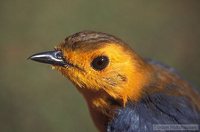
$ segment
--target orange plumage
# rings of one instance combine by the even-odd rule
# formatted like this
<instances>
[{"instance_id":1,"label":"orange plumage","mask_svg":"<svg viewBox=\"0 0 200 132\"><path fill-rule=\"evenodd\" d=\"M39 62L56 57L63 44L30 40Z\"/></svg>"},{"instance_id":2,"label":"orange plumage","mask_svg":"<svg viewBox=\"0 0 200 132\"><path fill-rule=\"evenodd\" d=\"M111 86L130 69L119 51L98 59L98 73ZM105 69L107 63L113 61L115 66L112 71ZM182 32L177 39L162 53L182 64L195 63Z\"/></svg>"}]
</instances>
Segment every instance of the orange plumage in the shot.
<instances>
[{"instance_id":1,"label":"orange plumage","mask_svg":"<svg viewBox=\"0 0 200 132\"><path fill-rule=\"evenodd\" d=\"M59 45L55 48L56 53L52 55L52 53L47 55L47 52L40 54L36 54L31 57L31 59L41 62L51 64L66 77L74 83L77 88L83 95L88 105L92 117L95 124L100 131L106 131L109 125L117 116L116 110L119 110L128 107L127 104L130 103L135 105L142 100L149 96L162 93L167 96L180 97L184 97L191 105L191 109L199 113L200 107L200 97L198 93L194 91L190 84L184 80L172 70L152 61L148 61L142 58L133 51L129 46L119 39L113 36L107 34L96 32L81 32L66 38L64 42ZM49 61L49 55L55 59ZM121 130L130 131L127 129L119 128ZM115 129L118 126L113 125ZM196 116L200 121L200 117ZM129 125L135 125L130 123ZM130 128L128 129L132 130L134 129Z\"/></svg>"}]
</instances>

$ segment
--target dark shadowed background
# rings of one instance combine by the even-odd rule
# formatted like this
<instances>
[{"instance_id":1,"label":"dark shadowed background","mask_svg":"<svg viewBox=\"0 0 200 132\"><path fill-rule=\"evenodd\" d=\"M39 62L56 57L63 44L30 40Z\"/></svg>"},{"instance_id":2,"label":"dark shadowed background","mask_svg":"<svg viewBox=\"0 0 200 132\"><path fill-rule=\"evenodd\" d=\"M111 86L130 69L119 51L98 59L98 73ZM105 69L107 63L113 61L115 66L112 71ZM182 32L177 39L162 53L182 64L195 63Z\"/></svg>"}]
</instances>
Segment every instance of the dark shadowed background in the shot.
<instances>
[{"instance_id":1,"label":"dark shadowed background","mask_svg":"<svg viewBox=\"0 0 200 132\"><path fill-rule=\"evenodd\" d=\"M60 74L52 70L50 66L27 60L27 58L34 53L47 50L50 50L67 36L73 33L84 30L94 30L109 33L115 35L131 45L140 55L158 60L176 68L185 78L189 80L198 87L200 86L200 0L171 0L153 1L113 0L62 0L58 1L50 0L1 0L0 3L0 89L0 132L60 132L73 131L92 132L96 130L90 118L85 102L82 97L71 83Z\"/></svg>"}]
</instances>

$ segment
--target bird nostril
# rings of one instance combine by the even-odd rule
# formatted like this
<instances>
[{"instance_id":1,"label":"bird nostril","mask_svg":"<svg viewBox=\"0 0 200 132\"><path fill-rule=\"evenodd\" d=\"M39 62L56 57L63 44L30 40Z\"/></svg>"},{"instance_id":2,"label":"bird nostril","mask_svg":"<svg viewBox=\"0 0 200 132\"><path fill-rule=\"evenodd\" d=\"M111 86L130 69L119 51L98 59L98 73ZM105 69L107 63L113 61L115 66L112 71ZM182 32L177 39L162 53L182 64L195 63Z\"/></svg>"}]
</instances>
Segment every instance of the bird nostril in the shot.
<instances>
[{"instance_id":1,"label":"bird nostril","mask_svg":"<svg viewBox=\"0 0 200 132\"><path fill-rule=\"evenodd\" d=\"M62 59L63 57L62 52L61 51L57 51L59 52L56 52L55 56L57 57L55 58Z\"/></svg>"}]
</instances>

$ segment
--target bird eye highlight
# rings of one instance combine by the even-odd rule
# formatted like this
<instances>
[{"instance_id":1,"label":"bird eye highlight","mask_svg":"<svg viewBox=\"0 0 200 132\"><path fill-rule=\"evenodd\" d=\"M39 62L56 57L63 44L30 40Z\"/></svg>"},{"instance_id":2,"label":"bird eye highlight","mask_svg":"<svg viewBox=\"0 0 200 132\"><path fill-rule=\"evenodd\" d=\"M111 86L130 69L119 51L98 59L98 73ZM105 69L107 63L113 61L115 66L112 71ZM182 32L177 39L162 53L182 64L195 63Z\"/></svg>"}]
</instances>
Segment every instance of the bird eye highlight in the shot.
<instances>
[{"instance_id":1,"label":"bird eye highlight","mask_svg":"<svg viewBox=\"0 0 200 132\"><path fill-rule=\"evenodd\" d=\"M109 60L107 56L99 56L95 58L94 58L92 62L91 63L92 68L98 71L105 69L109 63Z\"/></svg>"}]
</instances>

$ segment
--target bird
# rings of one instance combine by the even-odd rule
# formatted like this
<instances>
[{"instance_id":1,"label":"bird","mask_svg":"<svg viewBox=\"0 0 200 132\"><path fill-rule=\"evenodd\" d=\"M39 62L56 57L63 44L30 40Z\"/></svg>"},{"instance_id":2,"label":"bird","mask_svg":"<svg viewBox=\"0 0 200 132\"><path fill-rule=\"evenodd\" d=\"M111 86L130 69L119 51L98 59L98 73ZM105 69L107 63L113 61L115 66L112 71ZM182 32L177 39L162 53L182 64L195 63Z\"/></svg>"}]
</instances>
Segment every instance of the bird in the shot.
<instances>
[{"instance_id":1,"label":"bird","mask_svg":"<svg viewBox=\"0 0 200 132\"><path fill-rule=\"evenodd\" d=\"M193 125L198 131L200 122L200 95L196 88L185 79L173 68L160 62L150 59L142 57L138 54L125 42L119 38L109 34L95 31L82 31L69 36L62 42L57 45L53 50L37 53L30 56L29 59L42 63L49 64L72 82L80 93L82 94L86 102L92 119L97 129L101 132L152 132L156 130L165 129L167 128L159 128L159 125L178 125L179 129L184 130L189 130L188 125Z\"/></svg>"}]
</instances>

